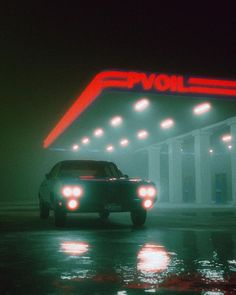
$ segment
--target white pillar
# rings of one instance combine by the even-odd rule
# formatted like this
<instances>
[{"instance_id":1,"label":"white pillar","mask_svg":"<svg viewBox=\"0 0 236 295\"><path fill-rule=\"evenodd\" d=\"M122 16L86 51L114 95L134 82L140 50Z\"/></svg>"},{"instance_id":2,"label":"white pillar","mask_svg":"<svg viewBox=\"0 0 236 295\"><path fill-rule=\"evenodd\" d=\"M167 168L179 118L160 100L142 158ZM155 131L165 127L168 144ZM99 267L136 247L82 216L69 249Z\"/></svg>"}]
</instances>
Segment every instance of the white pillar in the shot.
<instances>
[{"instance_id":1,"label":"white pillar","mask_svg":"<svg viewBox=\"0 0 236 295\"><path fill-rule=\"evenodd\" d=\"M195 163L195 177L196 199L196 203L201 204L211 204L212 196L212 181L211 177L210 158L209 150L210 146L210 132L198 130L193 132L194 137Z\"/></svg>"},{"instance_id":2,"label":"white pillar","mask_svg":"<svg viewBox=\"0 0 236 295\"><path fill-rule=\"evenodd\" d=\"M160 182L161 167L160 163L161 159L161 146L156 146L158 147L152 147L148 148L148 176L149 180L153 181L156 185L158 192L159 201L161 201L161 180Z\"/></svg>"},{"instance_id":3,"label":"white pillar","mask_svg":"<svg viewBox=\"0 0 236 295\"><path fill-rule=\"evenodd\" d=\"M183 201L183 197L182 176L182 158L181 145L181 141L174 139L168 139L167 142L168 146L169 166L169 202L172 203L182 203Z\"/></svg>"},{"instance_id":4,"label":"white pillar","mask_svg":"<svg viewBox=\"0 0 236 295\"><path fill-rule=\"evenodd\" d=\"M230 125L230 131L232 138L232 149L230 150L231 156L231 165L232 183L232 201L235 205L236 203L236 117L233 118L228 120L228 124Z\"/></svg>"}]
</instances>

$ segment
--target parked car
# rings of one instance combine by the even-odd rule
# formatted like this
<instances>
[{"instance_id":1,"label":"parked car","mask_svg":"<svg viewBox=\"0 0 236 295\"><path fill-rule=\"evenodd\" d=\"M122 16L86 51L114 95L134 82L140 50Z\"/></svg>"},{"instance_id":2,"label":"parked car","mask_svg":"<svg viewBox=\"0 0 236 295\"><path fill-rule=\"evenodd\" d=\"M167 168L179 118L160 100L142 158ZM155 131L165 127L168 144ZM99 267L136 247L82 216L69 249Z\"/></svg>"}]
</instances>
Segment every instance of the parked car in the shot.
<instances>
[{"instance_id":1,"label":"parked car","mask_svg":"<svg viewBox=\"0 0 236 295\"><path fill-rule=\"evenodd\" d=\"M130 212L132 221L135 226L140 226L144 224L146 219L147 211L152 208L157 199L157 191L153 182L135 178L130 178L121 172L114 163L106 161L78 160L71 160L67 161L62 161L56 164L46 176L41 185L39 191L39 199L40 217L44 219L49 217L50 210L54 211L54 220L56 226L65 226L66 218L68 213L84 213L93 212L98 213L101 219L107 219L112 212Z\"/></svg>"}]
</instances>

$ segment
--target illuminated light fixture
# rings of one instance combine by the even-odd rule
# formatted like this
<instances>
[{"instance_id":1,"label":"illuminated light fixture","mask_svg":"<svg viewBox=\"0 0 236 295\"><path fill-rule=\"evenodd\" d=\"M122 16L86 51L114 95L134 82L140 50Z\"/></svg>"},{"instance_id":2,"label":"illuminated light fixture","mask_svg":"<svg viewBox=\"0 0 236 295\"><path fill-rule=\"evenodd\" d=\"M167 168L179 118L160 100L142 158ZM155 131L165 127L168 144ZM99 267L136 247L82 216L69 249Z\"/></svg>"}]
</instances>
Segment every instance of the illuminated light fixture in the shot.
<instances>
[{"instance_id":1,"label":"illuminated light fixture","mask_svg":"<svg viewBox=\"0 0 236 295\"><path fill-rule=\"evenodd\" d=\"M113 117L110 121L110 123L113 127L117 127L122 124L123 120L121 116L117 116Z\"/></svg>"},{"instance_id":2,"label":"illuminated light fixture","mask_svg":"<svg viewBox=\"0 0 236 295\"><path fill-rule=\"evenodd\" d=\"M173 127L174 123L173 119L169 118L167 119L166 119L160 123L161 128L164 129L168 129L172 127Z\"/></svg>"},{"instance_id":3,"label":"illuminated light fixture","mask_svg":"<svg viewBox=\"0 0 236 295\"><path fill-rule=\"evenodd\" d=\"M213 153L213 149L209 149L209 153Z\"/></svg>"},{"instance_id":4,"label":"illuminated light fixture","mask_svg":"<svg viewBox=\"0 0 236 295\"><path fill-rule=\"evenodd\" d=\"M70 210L74 210L77 209L79 204L77 200L69 200L68 204L67 202L67 206Z\"/></svg>"},{"instance_id":5,"label":"illuminated light fixture","mask_svg":"<svg viewBox=\"0 0 236 295\"><path fill-rule=\"evenodd\" d=\"M137 192L139 197L143 198L147 197L151 197L152 198L156 196L157 192L156 188L153 186L142 186L138 188Z\"/></svg>"},{"instance_id":6,"label":"illuminated light fixture","mask_svg":"<svg viewBox=\"0 0 236 295\"><path fill-rule=\"evenodd\" d=\"M81 197L83 193L83 191L82 187L78 186L64 186L61 191L63 196L67 198L70 197Z\"/></svg>"},{"instance_id":7,"label":"illuminated light fixture","mask_svg":"<svg viewBox=\"0 0 236 295\"><path fill-rule=\"evenodd\" d=\"M226 134L222 136L222 141L225 142L230 142L232 140L232 136L230 134Z\"/></svg>"},{"instance_id":8,"label":"illuminated light fixture","mask_svg":"<svg viewBox=\"0 0 236 295\"><path fill-rule=\"evenodd\" d=\"M232 145L228 145L228 149L232 150L230 149L232 149Z\"/></svg>"},{"instance_id":9,"label":"illuminated light fixture","mask_svg":"<svg viewBox=\"0 0 236 295\"><path fill-rule=\"evenodd\" d=\"M146 187L140 187L138 190L138 194L140 197L144 197L148 194L147 193Z\"/></svg>"},{"instance_id":10,"label":"illuminated light fixture","mask_svg":"<svg viewBox=\"0 0 236 295\"><path fill-rule=\"evenodd\" d=\"M154 197L155 196L157 192L155 188L151 186L150 185L147 189L147 195L150 197Z\"/></svg>"},{"instance_id":11,"label":"illuminated light fixture","mask_svg":"<svg viewBox=\"0 0 236 295\"><path fill-rule=\"evenodd\" d=\"M148 199L146 200L144 200L143 203L143 207L146 209L150 209L153 205L153 201Z\"/></svg>"},{"instance_id":12,"label":"illuminated light fixture","mask_svg":"<svg viewBox=\"0 0 236 295\"><path fill-rule=\"evenodd\" d=\"M74 197L78 197L82 196L83 192L83 189L81 187L77 186L75 187L73 187L72 190L72 194Z\"/></svg>"},{"instance_id":13,"label":"illuminated light fixture","mask_svg":"<svg viewBox=\"0 0 236 295\"><path fill-rule=\"evenodd\" d=\"M104 130L101 128L96 128L98 129L94 130L94 136L96 137L100 137L104 135Z\"/></svg>"},{"instance_id":14,"label":"illuminated light fixture","mask_svg":"<svg viewBox=\"0 0 236 295\"><path fill-rule=\"evenodd\" d=\"M74 144L72 147L73 152L74 151L78 151L79 149L79 145L78 144Z\"/></svg>"},{"instance_id":15,"label":"illuminated light fixture","mask_svg":"<svg viewBox=\"0 0 236 295\"><path fill-rule=\"evenodd\" d=\"M106 147L106 151L109 152L113 152L114 150L114 146L113 145L109 145Z\"/></svg>"},{"instance_id":16,"label":"illuminated light fixture","mask_svg":"<svg viewBox=\"0 0 236 295\"><path fill-rule=\"evenodd\" d=\"M138 112L144 111L150 104L148 99L144 98L142 99L141 99L134 104L134 110Z\"/></svg>"},{"instance_id":17,"label":"illuminated light fixture","mask_svg":"<svg viewBox=\"0 0 236 295\"><path fill-rule=\"evenodd\" d=\"M138 130L137 137L140 139L146 139L148 136L148 132L145 130L140 130L139 132Z\"/></svg>"},{"instance_id":18,"label":"illuminated light fixture","mask_svg":"<svg viewBox=\"0 0 236 295\"><path fill-rule=\"evenodd\" d=\"M124 147L128 146L129 142L129 140L125 138L120 140L120 144L123 148Z\"/></svg>"},{"instance_id":19,"label":"illuminated light fixture","mask_svg":"<svg viewBox=\"0 0 236 295\"><path fill-rule=\"evenodd\" d=\"M194 107L193 110L194 114L197 115L201 115L209 111L210 111L211 107L211 104L209 103L204 103L200 104Z\"/></svg>"},{"instance_id":20,"label":"illuminated light fixture","mask_svg":"<svg viewBox=\"0 0 236 295\"><path fill-rule=\"evenodd\" d=\"M63 196L68 197L72 195L72 188L70 187L63 187L62 192Z\"/></svg>"},{"instance_id":21,"label":"illuminated light fixture","mask_svg":"<svg viewBox=\"0 0 236 295\"><path fill-rule=\"evenodd\" d=\"M85 137L80 141L85 145L90 143L90 141L89 137Z\"/></svg>"}]
</instances>

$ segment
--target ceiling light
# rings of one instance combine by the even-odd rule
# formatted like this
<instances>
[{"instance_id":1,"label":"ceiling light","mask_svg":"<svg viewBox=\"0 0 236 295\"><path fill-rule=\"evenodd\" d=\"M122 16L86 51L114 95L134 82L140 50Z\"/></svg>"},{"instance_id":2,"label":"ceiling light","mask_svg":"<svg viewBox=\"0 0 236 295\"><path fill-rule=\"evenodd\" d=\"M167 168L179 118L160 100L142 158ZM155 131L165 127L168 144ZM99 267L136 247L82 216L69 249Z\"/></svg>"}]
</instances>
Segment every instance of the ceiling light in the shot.
<instances>
[{"instance_id":1,"label":"ceiling light","mask_svg":"<svg viewBox=\"0 0 236 295\"><path fill-rule=\"evenodd\" d=\"M116 127L122 124L123 120L121 116L116 116L112 118L110 122L110 124L114 127Z\"/></svg>"},{"instance_id":2,"label":"ceiling light","mask_svg":"<svg viewBox=\"0 0 236 295\"><path fill-rule=\"evenodd\" d=\"M144 111L149 105L150 104L148 99L144 98L139 100L134 104L134 110L138 112Z\"/></svg>"},{"instance_id":3,"label":"ceiling light","mask_svg":"<svg viewBox=\"0 0 236 295\"><path fill-rule=\"evenodd\" d=\"M140 139L146 139L148 136L148 132L145 130L141 130L137 133L137 137Z\"/></svg>"},{"instance_id":4,"label":"ceiling light","mask_svg":"<svg viewBox=\"0 0 236 295\"><path fill-rule=\"evenodd\" d=\"M161 128L164 129L168 129L172 127L173 127L174 123L173 119L169 118L167 119L166 119L160 123Z\"/></svg>"},{"instance_id":5,"label":"ceiling light","mask_svg":"<svg viewBox=\"0 0 236 295\"><path fill-rule=\"evenodd\" d=\"M90 141L89 137L85 137L81 140L84 145L85 143L85 145L90 143Z\"/></svg>"},{"instance_id":6,"label":"ceiling light","mask_svg":"<svg viewBox=\"0 0 236 295\"><path fill-rule=\"evenodd\" d=\"M95 137L99 137L103 136L104 132L105 131L101 128L96 128L98 129L95 129L93 134L94 134Z\"/></svg>"},{"instance_id":7,"label":"ceiling light","mask_svg":"<svg viewBox=\"0 0 236 295\"><path fill-rule=\"evenodd\" d=\"M203 103L201 104L200 104L194 107L193 110L194 114L197 115L201 115L207 112L211 109L211 107L210 103Z\"/></svg>"}]
</instances>

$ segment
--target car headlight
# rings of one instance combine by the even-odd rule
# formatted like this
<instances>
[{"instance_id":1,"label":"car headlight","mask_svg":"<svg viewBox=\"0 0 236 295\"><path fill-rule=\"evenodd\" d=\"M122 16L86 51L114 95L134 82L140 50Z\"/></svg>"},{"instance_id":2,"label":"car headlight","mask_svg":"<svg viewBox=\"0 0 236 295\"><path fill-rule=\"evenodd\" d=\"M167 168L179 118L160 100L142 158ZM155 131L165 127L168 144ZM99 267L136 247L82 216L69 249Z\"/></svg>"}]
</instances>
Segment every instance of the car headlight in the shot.
<instances>
[{"instance_id":1,"label":"car headlight","mask_svg":"<svg viewBox=\"0 0 236 295\"><path fill-rule=\"evenodd\" d=\"M61 191L62 195L67 198L70 197L79 197L83 195L83 191L82 187L78 186L64 186Z\"/></svg>"},{"instance_id":2,"label":"car headlight","mask_svg":"<svg viewBox=\"0 0 236 295\"><path fill-rule=\"evenodd\" d=\"M157 193L156 189L155 187L150 185L151 186L141 186L139 187L137 192L139 197L143 198L148 197L155 197Z\"/></svg>"}]
</instances>

